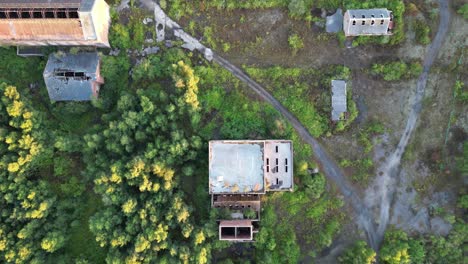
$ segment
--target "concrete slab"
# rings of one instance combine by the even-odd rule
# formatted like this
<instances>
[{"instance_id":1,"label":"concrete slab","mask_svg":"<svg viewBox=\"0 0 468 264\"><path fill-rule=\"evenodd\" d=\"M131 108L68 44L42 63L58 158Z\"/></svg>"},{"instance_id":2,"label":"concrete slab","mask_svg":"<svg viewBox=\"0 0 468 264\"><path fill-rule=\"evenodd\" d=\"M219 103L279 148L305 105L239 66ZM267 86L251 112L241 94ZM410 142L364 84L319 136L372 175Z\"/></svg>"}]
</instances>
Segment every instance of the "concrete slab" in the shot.
<instances>
[{"instance_id":1,"label":"concrete slab","mask_svg":"<svg viewBox=\"0 0 468 264\"><path fill-rule=\"evenodd\" d=\"M210 156L209 177L210 193L264 193L263 162L263 142L252 142L228 141L210 141Z\"/></svg>"}]
</instances>

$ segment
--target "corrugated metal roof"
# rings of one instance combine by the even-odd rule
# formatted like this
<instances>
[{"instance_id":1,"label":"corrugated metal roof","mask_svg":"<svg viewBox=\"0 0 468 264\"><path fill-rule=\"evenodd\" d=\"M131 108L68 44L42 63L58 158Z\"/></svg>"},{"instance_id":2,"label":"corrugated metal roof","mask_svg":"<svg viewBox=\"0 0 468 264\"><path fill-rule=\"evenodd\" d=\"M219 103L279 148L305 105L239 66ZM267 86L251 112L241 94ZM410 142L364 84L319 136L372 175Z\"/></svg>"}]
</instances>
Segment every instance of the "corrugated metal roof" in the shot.
<instances>
[{"instance_id":1,"label":"corrugated metal roof","mask_svg":"<svg viewBox=\"0 0 468 264\"><path fill-rule=\"evenodd\" d=\"M79 8L81 4L82 0L0 0L0 8ZM84 2L91 1L95 1L93 0L83 0Z\"/></svg>"},{"instance_id":2,"label":"corrugated metal roof","mask_svg":"<svg viewBox=\"0 0 468 264\"><path fill-rule=\"evenodd\" d=\"M50 55L43 75L49 94L50 99L54 101L84 101L91 100L99 88L99 68L99 57L97 53L81 53L77 54L66 54L63 56L58 56L54 54ZM57 71L83 72L86 76L83 78L69 78L59 77L56 75Z\"/></svg>"},{"instance_id":3,"label":"corrugated metal roof","mask_svg":"<svg viewBox=\"0 0 468 264\"><path fill-rule=\"evenodd\" d=\"M5 20L0 20L0 42L2 39L9 40L34 40L38 41L45 40L57 41L66 40L84 40L83 31L80 25L79 19L18 19L13 21Z\"/></svg>"},{"instance_id":4,"label":"corrugated metal roof","mask_svg":"<svg viewBox=\"0 0 468 264\"><path fill-rule=\"evenodd\" d=\"M342 80L332 80L332 112L331 117L332 121L338 121L343 113L347 112L346 90L346 82Z\"/></svg>"}]
</instances>

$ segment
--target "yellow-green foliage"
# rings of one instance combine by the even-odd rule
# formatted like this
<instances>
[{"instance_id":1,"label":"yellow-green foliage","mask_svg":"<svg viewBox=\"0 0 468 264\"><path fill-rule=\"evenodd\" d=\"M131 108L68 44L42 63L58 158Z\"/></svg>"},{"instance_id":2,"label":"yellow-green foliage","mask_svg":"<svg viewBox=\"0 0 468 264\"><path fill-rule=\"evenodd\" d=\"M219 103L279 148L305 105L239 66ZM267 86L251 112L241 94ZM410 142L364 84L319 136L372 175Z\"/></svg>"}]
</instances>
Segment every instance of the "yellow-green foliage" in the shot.
<instances>
[{"instance_id":1,"label":"yellow-green foliage","mask_svg":"<svg viewBox=\"0 0 468 264\"><path fill-rule=\"evenodd\" d=\"M376 262L376 253L373 249L369 247L365 241L358 241L351 247L347 249L343 255L339 257L339 262L343 264L353 264L357 263L362 264L372 264Z\"/></svg>"}]
</instances>

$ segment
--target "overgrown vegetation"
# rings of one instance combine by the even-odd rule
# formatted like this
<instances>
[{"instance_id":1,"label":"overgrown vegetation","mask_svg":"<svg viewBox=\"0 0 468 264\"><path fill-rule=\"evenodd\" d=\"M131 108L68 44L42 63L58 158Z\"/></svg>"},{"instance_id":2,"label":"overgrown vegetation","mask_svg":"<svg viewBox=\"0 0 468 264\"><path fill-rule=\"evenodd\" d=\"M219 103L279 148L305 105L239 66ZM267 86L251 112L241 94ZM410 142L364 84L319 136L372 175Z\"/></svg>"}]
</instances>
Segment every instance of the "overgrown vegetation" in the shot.
<instances>
[{"instance_id":1,"label":"overgrown vegetation","mask_svg":"<svg viewBox=\"0 0 468 264\"><path fill-rule=\"evenodd\" d=\"M192 15L197 11L203 12L207 8L213 8L227 10L240 9L279 8L283 8L287 9L290 17L297 19L302 19L308 21L316 21L321 18L313 16L311 10L325 8L323 9L332 10L337 8L348 9L357 9L380 8L385 7L393 12L395 26L391 37L387 36L377 37L360 36L353 41L353 45L369 43L377 43L394 45L400 43L404 38L404 24L403 15L405 10L405 6L402 0L382 0L360 1L355 0L342 2L335 0L318 0L314 1L308 0L267 0L257 1L251 0L247 1L229 0L212 0L204 1L198 0L194 1L172 0L165 0L161 7L167 9L169 15L178 21L182 16Z\"/></svg>"},{"instance_id":2,"label":"overgrown vegetation","mask_svg":"<svg viewBox=\"0 0 468 264\"><path fill-rule=\"evenodd\" d=\"M346 168L351 169L352 176L352 180L355 182L366 186L372 174L374 168L374 164L372 158L368 156L374 147L373 137L383 134L385 132L385 128L381 122L372 121L363 128L358 132L358 141L362 147L364 152L365 156L352 160L344 159L340 161L340 166Z\"/></svg>"},{"instance_id":3,"label":"overgrown vegetation","mask_svg":"<svg viewBox=\"0 0 468 264\"><path fill-rule=\"evenodd\" d=\"M461 6L457 11L458 15L459 13L463 18L468 20L468 4L465 4Z\"/></svg>"},{"instance_id":4,"label":"overgrown vegetation","mask_svg":"<svg viewBox=\"0 0 468 264\"><path fill-rule=\"evenodd\" d=\"M370 70L371 74L382 78L386 81L397 81L403 79L407 79L414 78L418 76L422 73L422 67L421 63L417 61L409 63L401 61L396 61L394 62L389 62L377 64L373 64Z\"/></svg>"},{"instance_id":5,"label":"overgrown vegetation","mask_svg":"<svg viewBox=\"0 0 468 264\"><path fill-rule=\"evenodd\" d=\"M343 255L338 258L339 262L343 264L358 264L356 263L365 264L371 264L376 262L376 253L373 249L368 246L366 242L361 240L362 241L357 241L354 245L346 250Z\"/></svg>"},{"instance_id":6,"label":"overgrown vegetation","mask_svg":"<svg viewBox=\"0 0 468 264\"><path fill-rule=\"evenodd\" d=\"M432 235L411 237L402 230L392 229L387 232L379 255L382 262L390 264L397 263L433 263L437 264L450 263L466 263L466 258L464 245L468 239L468 230L463 212L466 212L467 206L465 202L467 199L467 195L462 195L459 200L458 207L462 214L460 218L453 217L453 228L447 236L442 236Z\"/></svg>"},{"instance_id":7,"label":"overgrown vegetation","mask_svg":"<svg viewBox=\"0 0 468 264\"><path fill-rule=\"evenodd\" d=\"M317 137L326 134L330 135L333 130L342 131L357 117L358 112L355 103L351 100L352 92L348 81L348 106L349 116L347 120L333 124L330 123L331 103L331 79L338 79L349 80L350 70L343 66L333 66L323 69L318 69L282 68L277 66L264 69L249 67L245 67L246 72L253 78L265 85L267 89L271 91L273 95L301 121L311 134Z\"/></svg>"},{"instance_id":8,"label":"overgrown vegetation","mask_svg":"<svg viewBox=\"0 0 468 264\"><path fill-rule=\"evenodd\" d=\"M424 20L419 19L415 21L414 21L413 25L415 32L416 42L420 44L426 45L430 43L431 42L430 35L430 28Z\"/></svg>"}]
</instances>

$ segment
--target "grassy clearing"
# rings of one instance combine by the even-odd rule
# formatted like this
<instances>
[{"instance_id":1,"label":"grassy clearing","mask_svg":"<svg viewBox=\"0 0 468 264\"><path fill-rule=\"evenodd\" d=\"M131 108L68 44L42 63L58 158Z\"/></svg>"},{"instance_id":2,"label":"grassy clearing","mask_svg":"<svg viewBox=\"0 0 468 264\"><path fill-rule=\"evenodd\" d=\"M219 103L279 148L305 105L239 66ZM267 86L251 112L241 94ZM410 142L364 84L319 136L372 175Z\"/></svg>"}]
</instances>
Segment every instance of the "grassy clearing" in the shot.
<instances>
[{"instance_id":1,"label":"grassy clearing","mask_svg":"<svg viewBox=\"0 0 468 264\"><path fill-rule=\"evenodd\" d=\"M89 219L102 205L101 198L91 192L87 192L85 202L81 206L82 211L80 217L76 220L74 222L70 231L70 237L65 246L65 249L73 258L78 259L83 258L87 260L91 263L105 263L105 260L107 249L99 246L89 228Z\"/></svg>"},{"instance_id":2,"label":"grassy clearing","mask_svg":"<svg viewBox=\"0 0 468 264\"><path fill-rule=\"evenodd\" d=\"M348 88L349 118L345 121L334 124L330 123L331 100L330 89L331 79L341 79L348 80L350 76L350 72L348 68L341 66L333 66L323 69L282 68L278 66L264 69L249 67L245 67L246 72L253 78L261 83L287 108L302 122L313 136L318 137L326 134L331 135L332 131L343 131L357 116L357 108L351 98L352 96L351 89Z\"/></svg>"}]
</instances>

